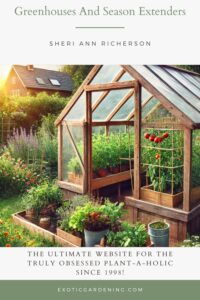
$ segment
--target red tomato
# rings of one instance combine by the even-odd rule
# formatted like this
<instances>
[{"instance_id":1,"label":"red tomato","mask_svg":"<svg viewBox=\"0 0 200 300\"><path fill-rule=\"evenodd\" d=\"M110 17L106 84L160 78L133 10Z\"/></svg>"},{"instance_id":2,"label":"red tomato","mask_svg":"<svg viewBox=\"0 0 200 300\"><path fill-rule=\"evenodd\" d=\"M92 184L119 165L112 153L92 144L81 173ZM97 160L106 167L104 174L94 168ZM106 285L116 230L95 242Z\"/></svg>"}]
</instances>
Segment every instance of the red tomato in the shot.
<instances>
[{"instance_id":1,"label":"red tomato","mask_svg":"<svg viewBox=\"0 0 200 300\"><path fill-rule=\"evenodd\" d=\"M154 140L155 143L159 143L159 137L156 137Z\"/></svg>"},{"instance_id":2,"label":"red tomato","mask_svg":"<svg viewBox=\"0 0 200 300\"><path fill-rule=\"evenodd\" d=\"M150 135L149 133L145 133L144 136L145 139L149 139Z\"/></svg>"},{"instance_id":3,"label":"red tomato","mask_svg":"<svg viewBox=\"0 0 200 300\"><path fill-rule=\"evenodd\" d=\"M160 144L163 140L163 138L162 137L158 137L159 141Z\"/></svg>"},{"instance_id":4,"label":"red tomato","mask_svg":"<svg viewBox=\"0 0 200 300\"><path fill-rule=\"evenodd\" d=\"M163 134L163 137L164 139L169 137L169 133L167 132Z\"/></svg>"},{"instance_id":5,"label":"red tomato","mask_svg":"<svg viewBox=\"0 0 200 300\"><path fill-rule=\"evenodd\" d=\"M155 137L155 135L151 135L149 138L150 141L154 141Z\"/></svg>"},{"instance_id":6,"label":"red tomato","mask_svg":"<svg viewBox=\"0 0 200 300\"><path fill-rule=\"evenodd\" d=\"M158 160L159 158L160 160L160 154L156 154L155 158Z\"/></svg>"}]
</instances>

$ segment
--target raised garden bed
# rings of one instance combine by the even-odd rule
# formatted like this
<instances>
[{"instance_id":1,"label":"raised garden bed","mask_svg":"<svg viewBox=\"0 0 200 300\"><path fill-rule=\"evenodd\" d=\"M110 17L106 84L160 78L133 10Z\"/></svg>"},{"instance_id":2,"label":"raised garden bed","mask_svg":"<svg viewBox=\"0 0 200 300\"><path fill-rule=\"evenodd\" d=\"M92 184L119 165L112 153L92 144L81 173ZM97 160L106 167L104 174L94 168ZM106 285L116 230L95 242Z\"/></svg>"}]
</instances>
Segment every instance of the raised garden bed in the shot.
<instances>
[{"instance_id":1,"label":"raised garden bed","mask_svg":"<svg viewBox=\"0 0 200 300\"><path fill-rule=\"evenodd\" d=\"M171 207L173 208L178 206L183 200L183 192L178 193L173 195L173 194L166 193L162 192L155 191L153 190L151 185L147 186L145 186L141 188L141 199L152 203L159 204L164 206Z\"/></svg>"},{"instance_id":2,"label":"raised garden bed","mask_svg":"<svg viewBox=\"0 0 200 300\"><path fill-rule=\"evenodd\" d=\"M83 244L83 239L79 237L65 231L59 228L57 228L56 232L57 236L61 238L67 242L69 242L78 247L81 247Z\"/></svg>"},{"instance_id":3,"label":"raised garden bed","mask_svg":"<svg viewBox=\"0 0 200 300\"><path fill-rule=\"evenodd\" d=\"M70 238L69 239L65 238L62 237L65 237L60 235L62 234L57 235L56 232L50 230L50 227L49 229L45 229L41 227L36 223L31 222L31 221L26 218L26 212L24 211L20 211L22 212L18 212L12 215L13 220L15 224L22 226L28 229L31 233L35 234L39 234L43 236L47 239L62 246L69 247L78 247L77 243L74 244L73 241L75 242L77 237L73 236L75 238L73 239L71 234L69 234Z\"/></svg>"}]
</instances>

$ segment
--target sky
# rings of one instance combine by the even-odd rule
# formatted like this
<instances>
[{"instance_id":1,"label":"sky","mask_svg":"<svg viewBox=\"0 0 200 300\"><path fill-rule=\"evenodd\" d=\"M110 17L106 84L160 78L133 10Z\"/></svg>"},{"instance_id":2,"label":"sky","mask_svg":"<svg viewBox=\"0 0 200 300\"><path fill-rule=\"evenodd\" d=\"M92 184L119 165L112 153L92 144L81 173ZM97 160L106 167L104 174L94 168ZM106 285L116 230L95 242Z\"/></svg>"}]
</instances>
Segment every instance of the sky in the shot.
<instances>
[{"instance_id":1,"label":"sky","mask_svg":"<svg viewBox=\"0 0 200 300\"><path fill-rule=\"evenodd\" d=\"M0 86L2 85L6 78L10 70L12 65L0 65ZM60 65L38 65L36 64L33 66L46 69L55 70L60 70L58 69L62 66Z\"/></svg>"}]
</instances>

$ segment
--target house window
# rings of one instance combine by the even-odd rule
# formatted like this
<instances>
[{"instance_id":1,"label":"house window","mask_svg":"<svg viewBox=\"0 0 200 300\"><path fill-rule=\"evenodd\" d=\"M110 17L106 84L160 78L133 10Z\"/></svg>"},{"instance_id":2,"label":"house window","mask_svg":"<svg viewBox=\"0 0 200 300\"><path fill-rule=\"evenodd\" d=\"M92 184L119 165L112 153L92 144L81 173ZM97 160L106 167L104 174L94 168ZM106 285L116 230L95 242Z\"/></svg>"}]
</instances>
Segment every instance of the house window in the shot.
<instances>
[{"instance_id":1,"label":"house window","mask_svg":"<svg viewBox=\"0 0 200 300\"><path fill-rule=\"evenodd\" d=\"M12 90L11 91L11 96L20 96L20 89L14 89Z\"/></svg>"},{"instance_id":2,"label":"house window","mask_svg":"<svg viewBox=\"0 0 200 300\"><path fill-rule=\"evenodd\" d=\"M16 76L12 76L11 78L11 82L14 86L16 83Z\"/></svg>"},{"instance_id":3,"label":"house window","mask_svg":"<svg viewBox=\"0 0 200 300\"><path fill-rule=\"evenodd\" d=\"M37 83L41 85L45 85L45 83L43 79L38 77L36 79Z\"/></svg>"},{"instance_id":4,"label":"house window","mask_svg":"<svg viewBox=\"0 0 200 300\"><path fill-rule=\"evenodd\" d=\"M56 79L49 79L52 85L56 86L60 86L61 85L59 81Z\"/></svg>"}]
</instances>

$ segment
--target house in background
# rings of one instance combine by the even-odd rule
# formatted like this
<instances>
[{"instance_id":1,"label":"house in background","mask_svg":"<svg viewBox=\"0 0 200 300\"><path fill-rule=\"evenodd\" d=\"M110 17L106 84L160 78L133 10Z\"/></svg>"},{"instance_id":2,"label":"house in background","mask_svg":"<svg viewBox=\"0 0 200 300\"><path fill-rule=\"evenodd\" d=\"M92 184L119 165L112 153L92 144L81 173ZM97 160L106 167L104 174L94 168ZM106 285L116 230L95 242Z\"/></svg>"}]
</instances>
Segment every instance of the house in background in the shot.
<instances>
[{"instance_id":1,"label":"house in background","mask_svg":"<svg viewBox=\"0 0 200 300\"><path fill-rule=\"evenodd\" d=\"M29 94L32 95L36 95L41 92L45 92L51 95L58 92L61 96L66 97L71 95L73 88L73 82L70 76L66 73L58 71L36 68L32 65L23 66L21 65L13 65L6 80L4 87L5 94L9 96L25 96Z\"/></svg>"}]
</instances>

